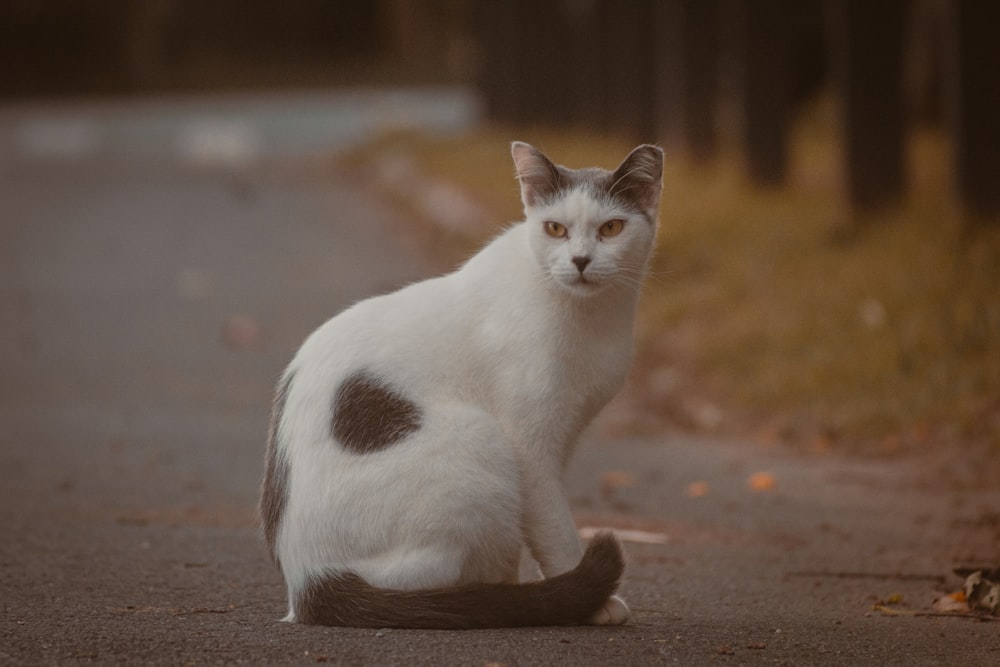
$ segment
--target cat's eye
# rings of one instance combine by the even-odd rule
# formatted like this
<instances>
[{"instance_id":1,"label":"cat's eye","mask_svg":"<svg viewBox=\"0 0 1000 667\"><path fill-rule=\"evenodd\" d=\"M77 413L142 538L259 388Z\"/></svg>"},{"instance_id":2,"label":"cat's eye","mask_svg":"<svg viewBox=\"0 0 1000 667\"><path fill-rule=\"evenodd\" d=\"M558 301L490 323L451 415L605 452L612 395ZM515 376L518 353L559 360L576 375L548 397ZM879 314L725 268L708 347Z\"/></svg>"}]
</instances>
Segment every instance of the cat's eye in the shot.
<instances>
[{"instance_id":1,"label":"cat's eye","mask_svg":"<svg viewBox=\"0 0 1000 667\"><path fill-rule=\"evenodd\" d=\"M624 220L620 219L614 219L606 222L599 228L599 235L604 238L614 237L620 233L624 226Z\"/></svg>"},{"instance_id":2,"label":"cat's eye","mask_svg":"<svg viewBox=\"0 0 1000 667\"><path fill-rule=\"evenodd\" d=\"M544 226L545 230L548 235L554 238L564 238L567 234L567 229L563 224L553 221L545 221Z\"/></svg>"}]
</instances>

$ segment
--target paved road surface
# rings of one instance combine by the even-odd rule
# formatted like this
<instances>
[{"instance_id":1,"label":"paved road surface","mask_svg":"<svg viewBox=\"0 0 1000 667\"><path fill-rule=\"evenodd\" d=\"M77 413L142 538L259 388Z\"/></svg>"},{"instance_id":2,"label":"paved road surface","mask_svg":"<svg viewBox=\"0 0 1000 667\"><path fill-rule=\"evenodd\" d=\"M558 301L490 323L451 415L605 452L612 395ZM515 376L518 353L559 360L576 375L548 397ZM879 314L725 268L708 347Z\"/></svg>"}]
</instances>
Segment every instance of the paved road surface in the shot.
<instances>
[{"instance_id":1,"label":"paved road surface","mask_svg":"<svg viewBox=\"0 0 1000 667\"><path fill-rule=\"evenodd\" d=\"M936 483L912 466L788 458L739 443L711 443L680 436L631 441L596 427L573 465L567 482L581 525L633 529L625 594L635 609L635 621L626 627L435 632L311 628L281 624L283 587L256 533L255 506L272 381L302 338L326 317L352 301L428 274L431 268L398 236L395 213L342 177L309 177L281 160L303 154L294 127L273 118L301 118L301 100L242 101L246 114L227 118L223 141L198 135L218 120L218 101L102 108L98 114L58 108L0 113L0 435L0 663L205 663L406 665L889 664L1000 663L1000 624L937 617L891 617L868 613L875 601L902 594L900 608L925 610L937 587L956 587L957 579L939 580L957 559L998 559L998 491ZM393 116L394 102L375 96L332 104L335 116L366 117L364 104ZM752 492L746 481L760 470L771 474L775 487ZM326 134L330 148L358 136L354 127ZM430 115L446 127L470 120ZM48 140L60 131L70 148ZM129 127L132 144L118 138Z\"/></svg>"}]
</instances>

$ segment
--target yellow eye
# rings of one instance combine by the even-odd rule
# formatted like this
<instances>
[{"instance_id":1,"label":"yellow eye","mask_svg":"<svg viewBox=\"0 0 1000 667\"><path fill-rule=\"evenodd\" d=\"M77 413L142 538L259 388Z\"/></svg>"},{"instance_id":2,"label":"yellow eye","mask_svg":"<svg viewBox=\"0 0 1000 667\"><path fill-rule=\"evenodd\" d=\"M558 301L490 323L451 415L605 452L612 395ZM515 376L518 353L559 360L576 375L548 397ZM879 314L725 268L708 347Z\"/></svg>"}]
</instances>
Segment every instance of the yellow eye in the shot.
<instances>
[{"instance_id":1,"label":"yellow eye","mask_svg":"<svg viewBox=\"0 0 1000 667\"><path fill-rule=\"evenodd\" d=\"M545 230L548 235L554 238L562 238L566 236L567 230L563 224L552 221L546 221L544 224Z\"/></svg>"},{"instance_id":2,"label":"yellow eye","mask_svg":"<svg viewBox=\"0 0 1000 667\"><path fill-rule=\"evenodd\" d=\"M604 223L599 229L599 233L601 237L606 238L613 237L619 234L622 230L624 226L624 220L618 219L614 219Z\"/></svg>"}]
</instances>

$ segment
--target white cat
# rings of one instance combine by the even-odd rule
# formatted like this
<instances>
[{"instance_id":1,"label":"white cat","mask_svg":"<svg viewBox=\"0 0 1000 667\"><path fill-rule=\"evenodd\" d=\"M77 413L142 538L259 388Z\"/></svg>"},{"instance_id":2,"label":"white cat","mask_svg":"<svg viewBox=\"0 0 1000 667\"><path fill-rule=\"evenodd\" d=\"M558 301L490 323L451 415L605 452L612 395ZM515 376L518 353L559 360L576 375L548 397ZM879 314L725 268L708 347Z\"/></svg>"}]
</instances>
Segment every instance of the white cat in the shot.
<instances>
[{"instance_id":1,"label":"white cat","mask_svg":"<svg viewBox=\"0 0 1000 667\"><path fill-rule=\"evenodd\" d=\"M307 339L283 375L277 392L268 446L261 504L264 537L288 584L289 621L338 626L451 628L625 623L630 610L615 594L624 566L620 546L610 532L597 535L584 553L562 485L562 475L579 433L622 386L633 354L633 323L638 295L654 242L662 169L662 150L649 144L636 147L615 171L557 167L536 148L517 141L512 148L526 219L508 229L453 273L358 303L325 323ZM518 584L519 558L526 544L545 578Z\"/></svg>"}]
</instances>

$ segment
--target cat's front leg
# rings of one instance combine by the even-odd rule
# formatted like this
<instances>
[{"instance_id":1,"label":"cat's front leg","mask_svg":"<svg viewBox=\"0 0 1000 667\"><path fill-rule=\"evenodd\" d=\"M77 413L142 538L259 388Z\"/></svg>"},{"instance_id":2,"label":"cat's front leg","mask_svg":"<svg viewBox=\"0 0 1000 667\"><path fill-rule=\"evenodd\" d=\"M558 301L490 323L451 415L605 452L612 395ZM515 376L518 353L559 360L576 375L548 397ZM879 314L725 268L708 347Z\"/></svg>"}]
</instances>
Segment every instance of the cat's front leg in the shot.
<instances>
[{"instance_id":1,"label":"cat's front leg","mask_svg":"<svg viewBox=\"0 0 1000 667\"><path fill-rule=\"evenodd\" d=\"M547 578L559 575L576 567L582 555L582 549L574 519L558 473L546 476L544 467L536 467L525 473L524 497L525 501L524 529L526 541L532 556L538 563L543 575ZM618 596L613 594L589 620L592 625L618 625L626 623L631 614L628 605Z\"/></svg>"},{"instance_id":2,"label":"cat's front leg","mask_svg":"<svg viewBox=\"0 0 1000 667\"><path fill-rule=\"evenodd\" d=\"M549 578L571 570L577 566L583 553L575 523L558 474L545 466L535 465L524 469L523 492L524 506L523 526L526 543L533 557L538 563L544 577Z\"/></svg>"}]
</instances>

